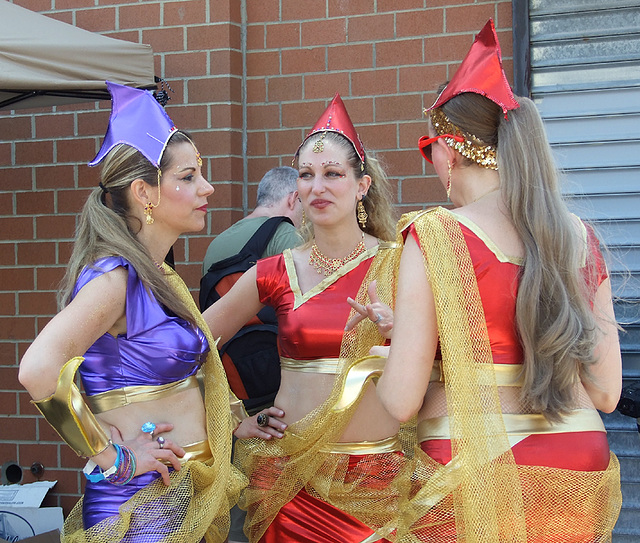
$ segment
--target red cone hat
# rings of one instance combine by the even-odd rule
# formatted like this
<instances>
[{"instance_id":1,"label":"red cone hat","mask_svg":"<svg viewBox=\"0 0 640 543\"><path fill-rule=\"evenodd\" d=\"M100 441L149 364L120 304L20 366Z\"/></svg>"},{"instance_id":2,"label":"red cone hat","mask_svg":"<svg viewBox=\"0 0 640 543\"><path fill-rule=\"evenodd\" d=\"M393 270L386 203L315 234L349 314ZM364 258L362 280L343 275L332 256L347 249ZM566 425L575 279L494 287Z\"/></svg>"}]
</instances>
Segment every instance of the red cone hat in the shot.
<instances>
[{"instance_id":1,"label":"red cone hat","mask_svg":"<svg viewBox=\"0 0 640 543\"><path fill-rule=\"evenodd\" d=\"M484 27L477 35L473 44L454 76L438 97L436 101L427 111L440 106L459 94L467 92L472 92L485 96L501 107L506 117L507 111L518 108L519 104L515 99L503 69L501 51L493 21L491 18Z\"/></svg>"},{"instance_id":2,"label":"red cone hat","mask_svg":"<svg viewBox=\"0 0 640 543\"><path fill-rule=\"evenodd\" d=\"M364 147L358 135L340 96L337 92L334 98L303 141L296 152L296 155L306 140L315 133L328 131L340 133L350 141L361 160L364 164L365 156Z\"/></svg>"}]
</instances>

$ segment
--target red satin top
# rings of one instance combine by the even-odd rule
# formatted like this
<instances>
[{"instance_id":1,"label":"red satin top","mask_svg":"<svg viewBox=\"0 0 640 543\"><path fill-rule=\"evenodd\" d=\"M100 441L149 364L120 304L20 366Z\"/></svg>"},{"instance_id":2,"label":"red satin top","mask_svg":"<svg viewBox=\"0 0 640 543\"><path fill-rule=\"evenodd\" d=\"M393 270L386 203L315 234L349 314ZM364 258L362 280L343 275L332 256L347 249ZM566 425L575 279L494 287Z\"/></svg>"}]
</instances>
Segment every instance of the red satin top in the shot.
<instances>
[{"instance_id":1,"label":"red satin top","mask_svg":"<svg viewBox=\"0 0 640 543\"><path fill-rule=\"evenodd\" d=\"M461 227L473 264L484 311L494 364L522 364L522 348L518 338L516 326L516 298L519 281L521 259L505 255L496 247L479 227L466 218L461 218ZM597 285L592 286L593 292L608 276L603 257L599 249L599 242L591 227L586 226L588 249L591 257L587 259L589 266L584 266L585 274L594 267ZM420 242L414 225L410 225L410 231L419 246ZM437 358L440 358L438 349Z\"/></svg>"},{"instance_id":2,"label":"red satin top","mask_svg":"<svg viewBox=\"0 0 640 543\"><path fill-rule=\"evenodd\" d=\"M339 357L344 330L351 308L346 301L347 297L355 297L375 255L375 251L371 249L363 254L363 259L355 268L343 275L339 273L327 277L320 284L303 294L300 290L290 250L283 254L259 260L257 264L257 285L261 303L275 308L278 320L278 343L281 356L297 360L309 360L321 358L335 358ZM285 259L289 259L288 266Z\"/></svg>"}]
</instances>

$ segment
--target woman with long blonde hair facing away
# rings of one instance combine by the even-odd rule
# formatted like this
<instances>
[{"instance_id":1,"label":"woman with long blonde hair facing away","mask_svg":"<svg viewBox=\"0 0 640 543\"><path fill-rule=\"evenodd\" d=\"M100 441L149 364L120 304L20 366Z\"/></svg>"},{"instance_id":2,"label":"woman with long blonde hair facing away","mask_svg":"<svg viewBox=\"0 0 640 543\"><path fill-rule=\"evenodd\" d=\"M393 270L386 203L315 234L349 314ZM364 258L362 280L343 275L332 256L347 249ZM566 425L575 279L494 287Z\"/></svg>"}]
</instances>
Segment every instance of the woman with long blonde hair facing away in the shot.
<instances>
[{"instance_id":1,"label":"woman with long blonde hair facing away","mask_svg":"<svg viewBox=\"0 0 640 543\"><path fill-rule=\"evenodd\" d=\"M530 99L513 96L504 74L493 20L480 33L458 71L428 111L428 135L420 139L421 154L432 163L453 204L453 211L441 208L415 213L400 219L405 239L399 274L394 326L388 360L376 391L390 414L402 422L417 414L419 443L399 534L402 541L457 542L584 542L609 541L621 504L619 465L608 445L605 430L597 410L613 412L621 391L621 358L612 304L610 282L594 231L567 210L560 193L558 175L539 113Z\"/></svg>"}]
</instances>

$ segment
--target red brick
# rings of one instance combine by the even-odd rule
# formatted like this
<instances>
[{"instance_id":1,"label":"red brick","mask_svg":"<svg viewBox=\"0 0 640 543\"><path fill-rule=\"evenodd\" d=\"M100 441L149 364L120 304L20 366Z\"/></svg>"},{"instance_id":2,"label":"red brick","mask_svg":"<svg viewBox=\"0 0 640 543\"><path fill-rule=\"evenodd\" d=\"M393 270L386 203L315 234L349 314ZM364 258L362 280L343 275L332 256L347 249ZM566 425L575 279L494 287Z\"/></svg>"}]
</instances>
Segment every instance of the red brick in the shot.
<instances>
[{"instance_id":1,"label":"red brick","mask_svg":"<svg viewBox=\"0 0 640 543\"><path fill-rule=\"evenodd\" d=\"M188 106L177 108L171 113L171 117L176 126L180 127L188 131L194 131L198 129L204 129L208 128L208 123L207 106L203 105L197 105L195 106Z\"/></svg>"},{"instance_id":2,"label":"red brick","mask_svg":"<svg viewBox=\"0 0 640 543\"><path fill-rule=\"evenodd\" d=\"M24 477L27 483L35 480L34 476L30 473L30 468L33 463L38 462L42 464L45 469L45 473L44 477L46 478L46 472L51 468L55 468L59 467L58 462L58 454L59 448L64 445L52 444L39 443L35 444L21 444L20 449L20 459L22 467L25 472Z\"/></svg>"},{"instance_id":3,"label":"red brick","mask_svg":"<svg viewBox=\"0 0 640 543\"><path fill-rule=\"evenodd\" d=\"M241 79L238 77L223 76L204 80L202 84L198 82L196 87L197 91L196 97L200 98L200 102L224 102L233 101L235 102L240 100L242 91L241 86ZM190 80L190 90L195 82Z\"/></svg>"},{"instance_id":4,"label":"red brick","mask_svg":"<svg viewBox=\"0 0 640 543\"><path fill-rule=\"evenodd\" d=\"M248 162L248 175L249 179L259 179L263 176L265 172L272 168L280 165L280 162L277 157L268 157L264 158L251 158ZM238 220L243 217L241 215L235 219ZM220 229L217 233L221 231Z\"/></svg>"},{"instance_id":5,"label":"red brick","mask_svg":"<svg viewBox=\"0 0 640 543\"><path fill-rule=\"evenodd\" d=\"M36 234L39 239L69 239L73 238L75 230L75 216L55 215L57 216L48 216L36 217Z\"/></svg>"},{"instance_id":6,"label":"red brick","mask_svg":"<svg viewBox=\"0 0 640 543\"><path fill-rule=\"evenodd\" d=\"M0 343L0 359L1 365L14 365L18 363L18 359L16 356L16 343ZM15 306L15 297L12 292L6 295L13 297L13 301L9 302L10 305L8 309L9 311L11 308L11 306ZM5 300L7 298L2 298Z\"/></svg>"},{"instance_id":7,"label":"red brick","mask_svg":"<svg viewBox=\"0 0 640 543\"><path fill-rule=\"evenodd\" d=\"M57 310L56 295L56 291L48 292L39 291L37 292L27 292L18 294L20 313L22 315L32 315L55 314Z\"/></svg>"},{"instance_id":8,"label":"red brick","mask_svg":"<svg viewBox=\"0 0 640 543\"><path fill-rule=\"evenodd\" d=\"M331 19L302 23L301 36L301 46L303 47L333 44L341 44L346 42L347 22L347 18Z\"/></svg>"},{"instance_id":9,"label":"red brick","mask_svg":"<svg viewBox=\"0 0 640 543\"><path fill-rule=\"evenodd\" d=\"M268 135L268 147L270 156L279 155L289 156L292 158L302 140L299 130L294 129L292 130L284 130L270 131Z\"/></svg>"},{"instance_id":10,"label":"red brick","mask_svg":"<svg viewBox=\"0 0 640 543\"><path fill-rule=\"evenodd\" d=\"M34 278L33 271L22 268L0 268L0 291L28 290L32 290L34 287Z\"/></svg>"},{"instance_id":11,"label":"red brick","mask_svg":"<svg viewBox=\"0 0 640 543\"><path fill-rule=\"evenodd\" d=\"M54 212L54 201L55 195L53 191L32 191L28 192L16 192L16 211L17 215L45 214L45 213L49 214Z\"/></svg>"},{"instance_id":12,"label":"red brick","mask_svg":"<svg viewBox=\"0 0 640 543\"><path fill-rule=\"evenodd\" d=\"M249 105L247 108L247 128L250 130L274 128L280 128L280 115L278 105Z\"/></svg>"},{"instance_id":13,"label":"red brick","mask_svg":"<svg viewBox=\"0 0 640 543\"><path fill-rule=\"evenodd\" d=\"M12 443L5 441L3 436L3 440L0 444L0 457L5 461L13 461L17 460L18 456L18 447L16 443Z\"/></svg>"},{"instance_id":14,"label":"red brick","mask_svg":"<svg viewBox=\"0 0 640 543\"><path fill-rule=\"evenodd\" d=\"M280 66L280 53L276 51L269 51L267 52L247 52L246 58L247 76L269 76L281 73Z\"/></svg>"},{"instance_id":15,"label":"red brick","mask_svg":"<svg viewBox=\"0 0 640 543\"><path fill-rule=\"evenodd\" d=\"M337 91L342 95L347 94L349 90L349 74L346 72L330 73L321 74L305 75L304 79L305 83L305 99L332 98Z\"/></svg>"},{"instance_id":16,"label":"red brick","mask_svg":"<svg viewBox=\"0 0 640 543\"><path fill-rule=\"evenodd\" d=\"M422 116L416 119L416 122L404 122L399 124L399 147L403 149L413 149L419 152L417 149L417 143L420 137L428 133L428 125L426 117Z\"/></svg>"},{"instance_id":17,"label":"red brick","mask_svg":"<svg viewBox=\"0 0 640 543\"><path fill-rule=\"evenodd\" d=\"M157 28L147 29L142 31L142 42L151 46L154 51L171 52L184 50L184 35L185 31L189 33L193 28L177 27L162 28ZM200 49L200 47L187 47L190 49ZM202 31L202 27L196 27Z\"/></svg>"},{"instance_id":18,"label":"red brick","mask_svg":"<svg viewBox=\"0 0 640 543\"><path fill-rule=\"evenodd\" d=\"M194 26L186 28L187 36L187 49L191 51L199 50L230 49L240 50L241 46L241 36L239 26L226 23L221 23L219 24L211 24L199 26Z\"/></svg>"},{"instance_id":19,"label":"red brick","mask_svg":"<svg viewBox=\"0 0 640 543\"><path fill-rule=\"evenodd\" d=\"M240 24L242 17L241 8L241 3L234 0L209 0L211 22L222 21L228 21Z\"/></svg>"},{"instance_id":20,"label":"red brick","mask_svg":"<svg viewBox=\"0 0 640 543\"><path fill-rule=\"evenodd\" d=\"M49 141L39 141L37 142L20 142L16 144L15 148L16 164L21 165L44 164L53 163L53 142Z\"/></svg>"},{"instance_id":21,"label":"red brick","mask_svg":"<svg viewBox=\"0 0 640 543\"><path fill-rule=\"evenodd\" d=\"M374 122L374 102L372 98L351 98L343 97L347 109L353 122L357 126L368 123Z\"/></svg>"},{"instance_id":22,"label":"red brick","mask_svg":"<svg viewBox=\"0 0 640 543\"><path fill-rule=\"evenodd\" d=\"M344 0L329 0L328 5L329 17L341 17L351 15L355 15L371 13L375 12L375 4L374 0L350 0L345 2Z\"/></svg>"},{"instance_id":23,"label":"red brick","mask_svg":"<svg viewBox=\"0 0 640 543\"><path fill-rule=\"evenodd\" d=\"M351 70L368 69L373 67L373 46L369 44L350 45L343 46L328 47L328 71Z\"/></svg>"},{"instance_id":24,"label":"red brick","mask_svg":"<svg viewBox=\"0 0 640 543\"><path fill-rule=\"evenodd\" d=\"M28 217L0 217L0 233L2 231L4 240L21 240L32 239L34 238L33 227L33 220Z\"/></svg>"},{"instance_id":25,"label":"red brick","mask_svg":"<svg viewBox=\"0 0 640 543\"><path fill-rule=\"evenodd\" d=\"M211 128L242 128L242 106L237 104L215 104L209 106L209 109L211 117Z\"/></svg>"},{"instance_id":26,"label":"red brick","mask_svg":"<svg viewBox=\"0 0 640 543\"><path fill-rule=\"evenodd\" d=\"M426 37L424 41L424 63L449 62L456 62L455 70L466 55L473 41L473 37L465 35L451 36Z\"/></svg>"},{"instance_id":27,"label":"red brick","mask_svg":"<svg viewBox=\"0 0 640 543\"><path fill-rule=\"evenodd\" d=\"M0 245L0 266L16 266L16 248L19 243L8 243L2 242Z\"/></svg>"},{"instance_id":28,"label":"red brick","mask_svg":"<svg viewBox=\"0 0 640 543\"><path fill-rule=\"evenodd\" d=\"M221 182L228 182L234 180L239 180L243 178L243 161L241 157L237 156L220 156L214 160L215 166L209 176L209 182L214 183Z\"/></svg>"},{"instance_id":29,"label":"red brick","mask_svg":"<svg viewBox=\"0 0 640 543\"><path fill-rule=\"evenodd\" d=\"M225 74L225 73L242 76L242 56L241 52L228 49L217 51L209 51L210 65L209 73L220 74Z\"/></svg>"},{"instance_id":30,"label":"red brick","mask_svg":"<svg viewBox=\"0 0 640 543\"><path fill-rule=\"evenodd\" d=\"M168 53L164 55L165 63L165 71L172 74L173 78L181 76L188 77L192 77L195 75L207 75L207 56L205 52Z\"/></svg>"},{"instance_id":31,"label":"red brick","mask_svg":"<svg viewBox=\"0 0 640 543\"><path fill-rule=\"evenodd\" d=\"M278 128L285 128L300 127L310 129L322 113L327 106L332 97L327 99L314 101L306 100L300 103L286 103L282 104L282 121ZM253 128L259 128L258 125Z\"/></svg>"},{"instance_id":32,"label":"red brick","mask_svg":"<svg viewBox=\"0 0 640 543\"><path fill-rule=\"evenodd\" d=\"M495 19L495 24L497 28L511 27L512 23L512 3L509 1L505 2L499 2L497 5L497 15ZM504 45L501 39L501 47Z\"/></svg>"},{"instance_id":33,"label":"red brick","mask_svg":"<svg viewBox=\"0 0 640 543\"><path fill-rule=\"evenodd\" d=\"M399 93L416 92L424 92L435 91L440 83L446 82L447 78L447 74L446 65L425 65L399 68Z\"/></svg>"},{"instance_id":34,"label":"red brick","mask_svg":"<svg viewBox=\"0 0 640 543\"><path fill-rule=\"evenodd\" d=\"M17 402L18 394L14 391L8 392L0 392L0 411L3 416L13 416L17 415Z\"/></svg>"},{"instance_id":35,"label":"red brick","mask_svg":"<svg viewBox=\"0 0 640 543\"><path fill-rule=\"evenodd\" d=\"M250 104L263 103L267 101L266 94L266 81L265 77L259 77L257 78L247 78L246 84L247 90L247 103Z\"/></svg>"},{"instance_id":36,"label":"red brick","mask_svg":"<svg viewBox=\"0 0 640 543\"><path fill-rule=\"evenodd\" d=\"M443 11L439 9L433 10L426 10L422 9L417 11L404 12L396 14L396 35L398 38L414 36L428 36L445 32L444 23Z\"/></svg>"},{"instance_id":37,"label":"red brick","mask_svg":"<svg viewBox=\"0 0 640 543\"><path fill-rule=\"evenodd\" d=\"M206 2L203 0L181 0L176 2L169 2L163 3L163 9L164 13L163 22L165 26L180 25L188 25L202 23L206 22ZM141 24L135 26L151 26L148 24Z\"/></svg>"},{"instance_id":38,"label":"red brick","mask_svg":"<svg viewBox=\"0 0 640 543\"><path fill-rule=\"evenodd\" d=\"M12 155L12 151L13 143L0 143L0 165L8 165L13 163Z\"/></svg>"},{"instance_id":39,"label":"red brick","mask_svg":"<svg viewBox=\"0 0 640 543\"><path fill-rule=\"evenodd\" d=\"M486 23L488 19L494 17L495 13L495 5L492 1L491 3L461 6L457 7L453 6L446 8L446 32L451 33L456 33L469 31L475 34L479 32Z\"/></svg>"},{"instance_id":40,"label":"red brick","mask_svg":"<svg viewBox=\"0 0 640 543\"><path fill-rule=\"evenodd\" d=\"M0 132L5 140L10 141L30 139L32 136L31 119L28 117L5 117L0 119Z\"/></svg>"},{"instance_id":41,"label":"red brick","mask_svg":"<svg viewBox=\"0 0 640 543\"><path fill-rule=\"evenodd\" d=\"M423 203L427 202L432 203L447 202L446 191L437 177L431 176L424 178L406 178L402 180L401 187L401 202L410 204Z\"/></svg>"},{"instance_id":42,"label":"red brick","mask_svg":"<svg viewBox=\"0 0 640 543\"><path fill-rule=\"evenodd\" d=\"M282 51L282 73L285 74L299 73L301 67L304 67L306 73L323 72L327 69L326 62L326 51L324 47L315 47L317 48L294 49Z\"/></svg>"},{"instance_id":43,"label":"red brick","mask_svg":"<svg viewBox=\"0 0 640 543\"><path fill-rule=\"evenodd\" d=\"M367 96L389 94L394 94L398 92L398 74L396 69L378 69L380 70L357 71L351 73L351 90L354 96Z\"/></svg>"},{"instance_id":44,"label":"red brick","mask_svg":"<svg viewBox=\"0 0 640 543\"><path fill-rule=\"evenodd\" d=\"M85 203L90 192L90 190L76 190L59 190L57 196L57 213L71 213L75 214L80 213ZM97 186L98 182L97 180L91 185L91 191Z\"/></svg>"},{"instance_id":45,"label":"red brick","mask_svg":"<svg viewBox=\"0 0 640 543\"><path fill-rule=\"evenodd\" d=\"M76 26L83 29L94 32L102 32L112 30L116 27L116 10L112 7L104 7L101 8L81 10L76 12ZM120 28L124 27L122 23L123 19L122 14L120 16Z\"/></svg>"},{"instance_id":46,"label":"red brick","mask_svg":"<svg viewBox=\"0 0 640 543\"><path fill-rule=\"evenodd\" d=\"M50 165L48 166L42 166L34 168L35 174L35 184L37 190L57 188L71 188L75 186L76 166L72 165Z\"/></svg>"},{"instance_id":47,"label":"red brick","mask_svg":"<svg viewBox=\"0 0 640 543\"><path fill-rule=\"evenodd\" d=\"M274 102L300 100L303 98L302 93L302 76L298 75L293 76L278 76L268 78L268 102Z\"/></svg>"},{"instance_id":48,"label":"red brick","mask_svg":"<svg viewBox=\"0 0 640 543\"><path fill-rule=\"evenodd\" d=\"M266 29L264 24L255 24L247 26L246 35L246 43L247 51L252 51L261 50L266 47L265 36Z\"/></svg>"},{"instance_id":49,"label":"red brick","mask_svg":"<svg viewBox=\"0 0 640 543\"><path fill-rule=\"evenodd\" d=\"M201 263L203 260L207 249L213 237L207 235L207 236L190 237L188 241L189 241L189 248L190 260L195 263Z\"/></svg>"},{"instance_id":50,"label":"red brick","mask_svg":"<svg viewBox=\"0 0 640 543\"><path fill-rule=\"evenodd\" d=\"M393 124L376 123L372 125L367 125L359 127L358 131L361 139L365 145L367 149L375 150L390 149L395 149L397 145L397 126Z\"/></svg>"},{"instance_id":51,"label":"red brick","mask_svg":"<svg viewBox=\"0 0 640 543\"><path fill-rule=\"evenodd\" d=\"M8 192L2 192L0 195L0 215L14 215L14 193Z\"/></svg>"},{"instance_id":52,"label":"red brick","mask_svg":"<svg viewBox=\"0 0 640 543\"><path fill-rule=\"evenodd\" d=\"M280 0L260 0L247 3L247 23L267 22L279 20Z\"/></svg>"},{"instance_id":53,"label":"red brick","mask_svg":"<svg viewBox=\"0 0 640 543\"><path fill-rule=\"evenodd\" d=\"M423 159L420 154L412 150L400 150L396 151L387 151L383 153L384 161L387 167L387 172L392 176L415 175L415 172L418 171L422 164Z\"/></svg>"},{"instance_id":54,"label":"red brick","mask_svg":"<svg viewBox=\"0 0 640 543\"><path fill-rule=\"evenodd\" d=\"M282 20L299 20L320 19L324 19L326 15L325 6L325 2L319 2L316 0L281 0L281 16Z\"/></svg>"},{"instance_id":55,"label":"red brick","mask_svg":"<svg viewBox=\"0 0 640 543\"><path fill-rule=\"evenodd\" d=\"M83 112L77 114L78 134L99 136L99 138L95 138L97 147L95 151L96 155L102 138L106 130L110 114L109 112L110 102L104 101L100 101L99 104L101 108L108 108L101 111Z\"/></svg>"},{"instance_id":56,"label":"red brick","mask_svg":"<svg viewBox=\"0 0 640 543\"><path fill-rule=\"evenodd\" d=\"M58 286L64 275L67 261L68 261L68 257L64 261L64 266L52 267L38 267L35 271L35 287L38 291L53 290L57 289Z\"/></svg>"},{"instance_id":57,"label":"red brick","mask_svg":"<svg viewBox=\"0 0 640 543\"><path fill-rule=\"evenodd\" d=\"M254 156L263 156L267 155L266 144L266 132L249 132L247 135L247 154L249 157Z\"/></svg>"},{"instance_id":58,"label":"red brick","mask_svg":"<svg viewBox=\"0 0 640 543\"><path fill-rule=\"evenodd\" d=\"M394 16L391 14L383 14L381 15L369 15L357 17L350 17L348 21L348 30L347 37L349 42L356 42L360 41L375 42L388 39L393 39L395 34L394 25Z\"/></svg>"},{"instance_id":59,"label":"red brick","mask_svg":"<svg viewBox=\"0 0 640 543\"><path fill-rule=\"evenodd\" d=\"M15 416L17 417L11 417L3 418L3 438L13 441L33 441L36 437L36 428L35 419L31 417ZM5 371L5 368L0 368L0 373L7 376L8 379L10 374L12 379L21 388L22 388L17 381L17 368L10 372Z\"/></svg>"},{"instance_id":60,"label":"red brick","mask_svg":"<svg viewBox=\"0 0 640 543\"><path fill-rule=\"evenodd\" d=\"M16 295L12 292L4 292L0 294L0 315L16 315ZM5 344L0 344L0 355L5 348ZM7 359L0 357L0 364L4 363ZM4 411L0 410L0 414Z\"/></svg>"},{"instance_id":61,"label":"red brick","mask_svg":"<svg viewBox=\"0 0 640 543\"><path fill-rule=\"evenodd\" d=\"M377 0L377 9L378 13L386 12L391 11L398 11L414 9L419 9L424 7L424 0ZM428 3L431 5L431 2Z\"/></svg>"},{"instance_id":62,"label":"red brick","mask_svg":"<svg viewBox=\"0 0 640 543\"><path fill-rule=\"evenodd\" d=\"M36 124L35 137L39 139L51 138L56 139L67 136L74 136L74 124L75 122L73 114L61 114L59 115L41 117L37 116L35 118Z\"/></svg>"},{"instance_id":63,"label":"red brick","mask_svg":"<svg viewBox=\"0 0 640 543\"><path fill-rule=\"evenodd\" d=\"M266 25L266 48L273 49L278 49L290 47L301 47L301 24L297 23L278 23ZM259 34L253 38L257 44L259 38ZM257 33L257 27L250 28L256 28L255 32Z\"/></svg>"},{"instance_id":64,"label":"red brick","mask_svg":"<svg viewBox=\"0 0 640 543\"><path fill-rule=\"evenodd\" d=\"M376 111L376 122L386 121L411 120L420 119L422 114L422 102L421 95L404 95L384 97L378 97L375 99Z\"/></svg>"},{"instance_id":65,"label":"red brick","mask_svg":"<svg viewBox=\"0 0 640 543\"><path fill-rule=\"evenodd\" d=\"M154 27L160 26L161 17L160 16L161 4L157 3L147 2L146 3L120 7L118 19L119 23L119 29L136 29ZM169 22L165 21L163 26L170 26Z\"/></svg>"},{"instance_id":66,"label":"red brick","mask_svg":"<svg viewBox=\"0 0 640 543\"><path fill-rule=\"evenodd\" d=\"M4 317L0 318L0 339L7 340L32 340L35 336L35 329L33 319L29 317L20 317L12 316L8 318ZM0 375L4 377L0 382L3 382L3 388L9 388L9 380L3 380L7 377L2 373ZM13 376L17 386L17 374Z\"/></svg>"},{"instance_id":67,"label":"red brick","mask_svg":"<svg viewBox=\"0 0 640 543\"><path fill-rule=\"evenodd\" d=\"M381 42L376 45L376 63L377 67L419 64L423 63L423 43L421 39L408 39L406 40L395 40L391 42Z\"/></svg>"},{"instance_id":68,"label":"red brick","mask_svg":"<svg viewBox=\"0 0 640 543\"><path fill-rule=\"evenodd\" d=\"M56 160L59 163L71 163L75 164L81 162L87 162L94 157L95 144L93 138L86 138L80 139L76 138L67 140L61 139L57 141Z\"/></svg>"}]
</instances>

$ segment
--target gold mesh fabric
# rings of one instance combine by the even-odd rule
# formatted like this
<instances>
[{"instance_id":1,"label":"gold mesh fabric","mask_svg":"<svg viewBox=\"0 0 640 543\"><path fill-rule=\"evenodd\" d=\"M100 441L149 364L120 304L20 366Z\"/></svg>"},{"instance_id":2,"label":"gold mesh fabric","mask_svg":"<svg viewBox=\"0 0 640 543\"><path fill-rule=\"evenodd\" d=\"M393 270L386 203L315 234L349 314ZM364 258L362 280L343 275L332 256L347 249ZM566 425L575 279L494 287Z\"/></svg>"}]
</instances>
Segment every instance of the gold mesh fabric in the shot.
<instances>
[{"instance_id":1,"label":"gold mesh fabric","mask_svg":"<svg viewBox=\"0 0 640 543\"><path fill-rule=\"evenodd\" d=\"M161 543L199 543L204 536L207 543L221 543L225 541L229 530L229 510L237 501L240 491L247 480L230 464L232 425L227 380L209 329L200 314L188 289L177 274L165 267L168 281L192 310L198 325L205 334L212 348L202 369L204 384L208 439L213 458L207 462L189 461L179 471L171 472L171 483L169 487L159 480L137 492L133 497L121 506L119 515L106 518L88 530L83 530L82 517L82 498L65 521L62 539L65 543L111 543L123 540L138 543L148 542ZM156 522L160 523L167 535L161 536L154 532L153 527Z\"/></svg>"},{"instance_id":2,"label":"gold mesh fabric","mask_svg":"<svg viewBox=\"0 0 640 543\"><path fill-rule=\"evenodd\" d=\"M357 395L354 401L341 402L348 368L359 359L367 355L371 346L384 344L384 339L370 320L364 319L355 330L344 335L340 356L346 360L343 371L337 375L332 391L325 402L299 421L289 426L283 438L267 441L259 439L237 441L234 462L249 478L249 484L243 493L240 504L248 512L245 529L250 542L258 541L282 507L292 499L304 487L311 494L350 514L373 529L389 524L397 515L397 495L392 488L394 480L402 470L403 457L397 453L366 454L362 460L349 467L350 455L327 452L332 442L337 442L348 424L361 396ZM359 290L357 298L362 304L368 302L367 288L372 279L378 279L378 293L382 301L391 305L393 288L392 274L399 256L397 246L387 249L379 249ZM361 393L368 380L362 380Z\"/></svg>"},{"instance_id":3,"label":"gold mesh fabric","mask_svg":"<svg viewBox=\"0 0 640 543\"><path fill-rule=\"evenodd\" d=\"M397 540L404 542L428 541L433 542L592 542L609 541L621 504L618 461L613 454L607 471L585 472L544 467L515 465L501 411L486 324L472 263L459 223L451 213L441 208L406 216L401 219L403 226L413 222L420 239L426 268L434 294L440 339L453 460L443 467L418 449L405 477L399 478L399 493L403 495Z\"/></svg>"}]
</instances>

